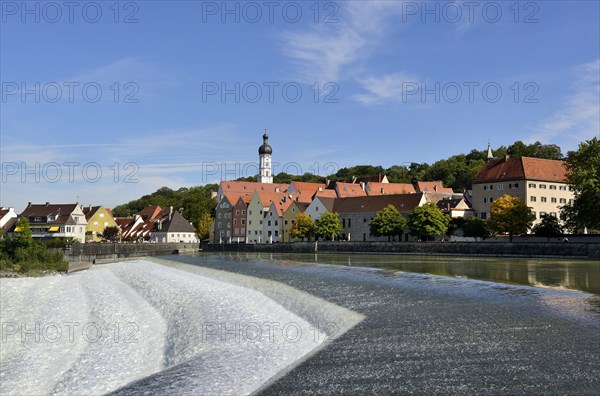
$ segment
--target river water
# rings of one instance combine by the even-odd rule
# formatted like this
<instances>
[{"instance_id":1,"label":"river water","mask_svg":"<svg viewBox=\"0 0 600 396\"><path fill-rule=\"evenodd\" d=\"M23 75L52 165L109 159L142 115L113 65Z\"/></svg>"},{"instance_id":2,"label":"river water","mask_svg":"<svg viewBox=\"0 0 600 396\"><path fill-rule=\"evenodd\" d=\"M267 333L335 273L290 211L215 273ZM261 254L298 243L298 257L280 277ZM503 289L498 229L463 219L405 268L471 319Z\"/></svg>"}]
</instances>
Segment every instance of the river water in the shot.
<instances>
[{"instance_id":1,"label":"river water","mask_svg":"<svg viewBox=\"0 0 600 396\"><path fill-rule=\"evenodd\" d=\"M2 280L0 315L2 326L0 394L108 394L125 395L152 394L204 395L239 394L287 395L302 394L596 394L600 386L600 261L588 261L429 257L399 255L199 253L96 266L88 271L62 276Z\"/></svg>"}]
</instances>

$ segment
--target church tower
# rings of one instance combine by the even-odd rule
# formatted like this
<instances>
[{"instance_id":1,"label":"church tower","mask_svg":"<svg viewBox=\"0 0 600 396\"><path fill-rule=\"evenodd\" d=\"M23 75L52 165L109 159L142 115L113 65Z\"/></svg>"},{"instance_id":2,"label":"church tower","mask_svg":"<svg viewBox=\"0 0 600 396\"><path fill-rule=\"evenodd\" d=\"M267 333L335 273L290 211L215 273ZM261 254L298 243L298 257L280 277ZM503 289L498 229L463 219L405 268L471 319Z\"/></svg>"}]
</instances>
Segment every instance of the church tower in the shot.
<instances>
[{"instance_id":1,"label":"church tower","mask_svg":"<svg viewBox=\"0 0 600 396\"><path fill-rule=\"evenodd\" d=\"M272 167L271 157L272 153L272 149L268 142L268 135L266 129L263 138L263 144L259 148L259 169L258 182L263 183L273 183Z\"/></svg>"}]
</instances>

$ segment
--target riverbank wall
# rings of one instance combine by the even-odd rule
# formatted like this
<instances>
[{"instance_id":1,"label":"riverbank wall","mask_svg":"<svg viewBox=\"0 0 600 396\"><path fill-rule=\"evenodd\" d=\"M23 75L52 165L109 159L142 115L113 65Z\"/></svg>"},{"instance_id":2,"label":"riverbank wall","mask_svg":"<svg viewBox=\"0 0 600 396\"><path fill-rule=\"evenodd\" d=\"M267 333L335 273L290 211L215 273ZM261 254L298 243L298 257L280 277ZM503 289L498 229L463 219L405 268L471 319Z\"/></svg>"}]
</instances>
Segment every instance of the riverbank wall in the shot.
<instances>
[{"instance_id":1,"label":"riverbank wall","mask_svg":"<svg viewBox=\"0 0 600 396\"><path fill-rule=\"evenodd\" d=\"M470 256L544 258L568 258L600 260L600 243L525 243L469 242L345 242L320 242L313 242L277 243L271 244L206 244L201 246L203 251L214 252L228 251L233 252L253 252L296 253L333 252L342 253L396 253L401 254Z\"/></svg>"},{"instance_id":2,"label":"riverbank wall","mask_svg":"<svg viewBox=\"0 0 600 396\"><path fill-rule=\"evenodd\" d=\"M70 249L64 251L65 259L69 263L68 272L73 272L90 268L93 263L101 264L151 256L155 256L195 252L199 251L199 245L190 243L138 243L134 244L126 243L109 243L105 244L73 244Z\"/></svg>"}]
</instances>

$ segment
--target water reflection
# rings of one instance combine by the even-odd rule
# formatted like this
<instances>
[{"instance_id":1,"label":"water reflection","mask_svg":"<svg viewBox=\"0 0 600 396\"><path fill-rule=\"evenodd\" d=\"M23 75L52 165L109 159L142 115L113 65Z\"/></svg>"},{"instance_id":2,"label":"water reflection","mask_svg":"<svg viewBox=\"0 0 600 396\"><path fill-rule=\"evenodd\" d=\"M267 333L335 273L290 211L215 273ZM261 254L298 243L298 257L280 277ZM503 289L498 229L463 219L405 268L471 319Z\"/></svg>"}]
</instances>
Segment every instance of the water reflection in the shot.
<instances>
[{"instance_id":1,"label":"water reflection","mask_svg":"<svg viewBox=\"0 0 600 396\"><path fill-rule=\"evenodd\" d=\"M308 263L317 263L359 267L371 267L397 271L401 271L490 281L510 284L557 288L572 290L577 290L600 295L600 261L543 259L490 258L480 257L464 257L397 255L339 254L324 253L304 254L242 253L222 253L229 258L240 261L244 260L277 261L289 264Z\"/></svg>"}]
</instances>

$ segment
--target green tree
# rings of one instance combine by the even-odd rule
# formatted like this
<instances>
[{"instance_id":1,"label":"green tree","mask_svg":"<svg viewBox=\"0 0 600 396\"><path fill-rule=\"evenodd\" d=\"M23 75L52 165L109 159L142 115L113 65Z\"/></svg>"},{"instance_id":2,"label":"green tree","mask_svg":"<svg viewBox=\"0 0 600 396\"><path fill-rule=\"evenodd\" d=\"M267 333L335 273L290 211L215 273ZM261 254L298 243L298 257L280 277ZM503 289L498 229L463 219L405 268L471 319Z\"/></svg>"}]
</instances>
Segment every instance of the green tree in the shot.
<instances>
[{"instance_id":1,"label":"green tree","mask_svg":"<svg viewBox=\"0 0 600 396\"><path fill-rule=\"evenodd\" d=\"M305 237L306 238L310 238L310 236L314 234L315 230L315 225L312 219L308 214L304 213L298 213L295 218L295 222L292 225L290 229L290 237L295 239L296 238L302 238L303 241Z\"/></svg>"},{"instance_id":2,"label":"green tree","mask_svg":"<svg viewBox=\"0 0 600 396\"><path fill-rule=\"evenodd\" d=\"M532 231L536 236L547 237L549 242L551 237L555 237L563 235L563 229L559 221L555 216L551 215L546 215L533 229Z\"/></svg>"},{"instance_id":3,"label":"green tree","mask_svg":"<svg viewBox=\"0 0 600 396\"><path fill-rule=\"evenodd\" d=\"M205 212L201 217L199 221L198 222L197 232L200 239L200 240L204 240L208 238L210 233L210 230L212 225L213 219L209 212Z\"/></svg>"},{"instance_id":4,"label":"green tree","mask_svg":"<svg viewBox=\"0 0 600 396\"><path fill-rule=\"evenodd\" d=\"M600 141L595 136L593 139L581 143L577 151L569 152L566 159L567 175L568 184L573 190L574 194L574 198L571 204L563 206L561 215L565 221L568 229L574 230L586 228L600 230Z\"/></svg>"},{"instance_id":5,"label":"green tree","mask_svg":"<svg viewBox=\"0 0 600 396\"><path fill-rule=\"evenodd\" d=\"M426 239L428 238L446 233L449 224L451 219L440 210L435 204L430 202L416 208L409 214L407 224L410 231L411 235Z\"/></svg>"},{"instance_id":6,"label":"green tree","mask_svg":"<svg viewBox=\"0 0 600 396\"><path fill-rule=\"evenodd\" d=\"M14 235L14 249L21 248L30 248L34 243L30 226L28 219L24 217L21 217L16 224Z\"/></svg>"},{"instance_id":7,"label":"green tree","mask_svg":"<svg viewBox=\"0 0 600 396\"><path fill-rule=\"evenodd\" d=\"M390 237L398 235L401 239L406 222L404 218L393 205L389 204L376 214L376 215L369 225L371 234L376 237L381 236L388 236L388 242L392 238Z\"/></svg>"},{"instance_id":8,"label":"green tree","mask_svg":"<svg viewBox=\"0 0 600 396\"><path fill-rule=\"evenodd\" d=\"M474 216L467 218L462 226L463 234L466 237L474 237L477 242L477 238L485 238L489 236L489 231L485 222L477 217Z\"/></svg>"},{"instance_id":9,"label":"green tree","mask_svg":"<svg viewBox=\"0 0 600 396\"><path fill-rule=\"evenodd\" d=\"M509 242L512 242L513 236L516 234L526 233L535 219L535 216L530 209L519 197L514 197L507 194L493 202L490 208L490 218L489 225L492 230L498 233L509 233Z\"/></svg>"},{"instance_id":10,"label":"green tree","mask_svg":"<svg viewBox=\"0 0 600 396\"><path fill-rule=\"evenodd\" d=\"M101 235L101 237L108 240L112 242L115 242L119 240L120 230L121 229L117 226L107 226L103 231Z\"/></svg>"},{"instance_id":11,"label":"green tree","mask_svg":"<svg viewBox=\"0 0 600 396\"><path fill-rule=\"evenodd\" d=\"M319 237L327 239L332 239L341 235L342 227L339 216L337 213L326 212L321 215L319 219L315 221L315 234Z\"/></svg>"}]
</instances>

